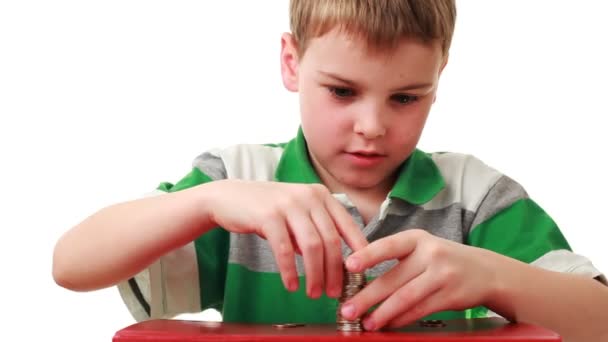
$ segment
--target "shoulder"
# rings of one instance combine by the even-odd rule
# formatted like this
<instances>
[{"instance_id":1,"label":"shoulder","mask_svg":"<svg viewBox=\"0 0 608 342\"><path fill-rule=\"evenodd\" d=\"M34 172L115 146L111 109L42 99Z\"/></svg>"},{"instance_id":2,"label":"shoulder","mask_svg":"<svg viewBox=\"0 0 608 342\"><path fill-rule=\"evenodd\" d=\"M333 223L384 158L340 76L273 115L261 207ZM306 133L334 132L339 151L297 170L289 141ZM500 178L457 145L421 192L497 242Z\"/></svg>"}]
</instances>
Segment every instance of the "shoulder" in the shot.
<instances>
[{"instance_id":1,"label":"shoulder","mask_svg":"<svg viewBox=\"0 0 608 342\"><path fill-rule=\"evenodd\" d=\"M437 152L429 154L444 179L445 187L432 201L425 205L432 208L436 207L441 208L453 204L458 204L464 209L469 211L476 212L483 201L489 197L492 193L498 193L503 197L515 197L520 198L526 196L525 192L519 184L501 172L490 166L471 154L467 154L451 152Z\"/></svg>"},{"instance_id":2,"label":"shoulder","mask_svg":"<svg viewBox=\"0 0 608 342\"><path fill-rule=\"evenodd\" d=\"M198 169L214 179L227 179L268 180L272 180L277 166L283 153L284 148L284 144L238 144L227 147L212 149L201 154L194 159L193 163L193 167Z\"/></svg>"},{"instance_id":3,"label":"shoulder","mask_svg":"<svg viewBox=\"0 0 608 342\"><path fill-rule=\"evenodd\" d=\"M467 187L467 190L473 190L467 185L477 184L476 189L481 185L487 186L497 181L503 174L474 156L469 154L450 152L436 152L429 154L431 158L438 168L447 186Z\"/></svg>"}]
</instances>

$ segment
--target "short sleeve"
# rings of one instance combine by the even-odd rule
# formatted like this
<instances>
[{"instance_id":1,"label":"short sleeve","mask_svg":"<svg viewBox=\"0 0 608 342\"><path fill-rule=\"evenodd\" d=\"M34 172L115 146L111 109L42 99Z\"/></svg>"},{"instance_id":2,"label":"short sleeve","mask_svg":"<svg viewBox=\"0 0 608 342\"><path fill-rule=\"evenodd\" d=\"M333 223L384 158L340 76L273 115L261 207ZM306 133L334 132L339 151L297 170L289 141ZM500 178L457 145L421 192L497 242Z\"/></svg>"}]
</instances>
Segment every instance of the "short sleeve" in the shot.
<instances>
[{"instance_id":1,"label":"short sleeve","mask_svg":"<svg viewBox=\"0 0 608 342\"><path fill-rule=\"evenodd\" d=\"M590 260L583 256L573 252L566 239L554 221L537 203L530 199L524 189L518 183L506 176L502 176L490 189L480 204L470 227L467 238L467 243L473 246L484 248L542 268L554 271L577 274L605 281L604 275L594 267Z\"/></svg>"},{"instance_id":2,"label":"short sleeve","mask_svg":"<svg viewBox=\"0 0 608 342\"><path fill-rule=\"evenodd\" d=\"M228 243L228 233L220 228L215 228L185 245L173 250L160 258L148 267L132 278L117 284L121 298L136 321L142 321L153 318L170 318L183 313L197 313L207 308L221 308L227 259ZM212 181L226 178L226 172L221 158L210 153L205 153L194 159L192 171L175 184L165 182L160 184L156 190L146 196L155 196L182 190Z\"/></svg>"}]
</instances>

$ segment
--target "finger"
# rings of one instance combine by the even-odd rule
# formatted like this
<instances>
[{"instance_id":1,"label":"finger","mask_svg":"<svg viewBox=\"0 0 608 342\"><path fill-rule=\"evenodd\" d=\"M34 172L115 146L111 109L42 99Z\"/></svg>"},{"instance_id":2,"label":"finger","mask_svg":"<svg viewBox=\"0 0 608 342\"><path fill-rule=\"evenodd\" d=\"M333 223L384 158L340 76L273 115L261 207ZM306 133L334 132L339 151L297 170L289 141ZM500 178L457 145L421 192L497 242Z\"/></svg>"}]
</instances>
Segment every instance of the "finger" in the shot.
<instances>
[{"instance_id":1,"label":"finger","mask_svg":"<svg viewBox=\"0 0 608 342\"><path fill-rule=\"evenodd\" d=\"M321 296L323 287L324 271L324 259L323 242L308 213L300 210L296 210L288 215L288 224L292 233L296 239L298 248L301 250L304 262L307 290L307 295L312 298L317 298Z\"/></svg>"},{"instance_id":2,"label":"finger","mask_svg":"<svg viewBox=\"0 0 608 342\"><path fill-rule=\"evenodd\" d=\"M299 284L295 260L294 250L291 237L283 220L270 220L263 228L264 237L266 238L270 245L272 250L283 281L284 285L289 291L293 291L297 290Z\"/></svg>"},{"instance_id":3,"label":"finger","mask_svg":"<svg viewBox=\"0 0 608 342\"><path fill-rule=\"evenodd\" d=\"M403 261L381 276L377 278L370 283L352 298L342 305L342 316L348 319L354 319L366 313L368 309L384 300L390 296L403 286L419 276L425 271L426 266L413 258L408 258Z\"/></svg>"},{"instance_id":4,"label":"finger","mask_svg":"<svg viewBox=\"0 0 608 342\"><path fill-rule=\"evenodd\" d=\"M418 315L419 313L417 304L422 303L425 299L439 288L439 282L434 281L434 278L431 272L424 272L400 288L389 297L375 310L367 317L363 321L366 330L374 330L379 329L407 312L411 312L411 315Z\"/></svg>"},{"instance_id":5,"label":"finger","mask_svg":"<svg viewBox=\"0 0 608 342\"><path fill-rule=\"evenodd\" d=\"M357 225L351 216L341 204L334 198L331 195L327 195L325 202L325 206L333 219L338 232L348 246L354 251L358 251L368 245L368 242L360 227Z\"/></svg>"},{"instance_id":6,"label":"finger","mask_svg":"<svg viewBox=\"0 0 608 342\"><path fill-rule=\"evenodd\" d=\"M292 245L296 254L301 255L302 255L302 253L299 248L297 244L296 238L295 237L289 229L288 232L292 243Z\"/></svg>"},{"instance_id":7,"label":"finger","mask_svg":"<svg viewBox=\"0 0 608 342\"><path fill-rule=\"evenodd\" d=\"M311 217L323 241L323 248L325 267L325 285L327 296L335 298L340 297L343 278L343 260L341 250L341 239L337 231L333 221L325 209L325 206L311 210Z\"/></svg>"},{"instance_id":8,"label":"finger","mask_svg":"<svg viewBox=\"0 0 608 342\"><path fill-rule=\"evenodd\" d=\"M359 272L375 265L383 261L394 259L401 259L412 253L415 249L421 234L413 234L409 231L405 231L400 233L376 240L363 249L356 251L347 258L345 262L347 269L352 272Z\"/></svg>"},{"instance_id":9,"label":"finger","mask_svg":"<svg viewBox=\"0 0 608 342\"><path fill-rule=\"evenodd\" d=\"M450 309L446 304L448 296L448 290L441 289L431 294L411 308L403 312L391 321L386 324L387 327L392 328L398 328L412 323L431 314L441 311Z\"/></svg>"}]
</instances>

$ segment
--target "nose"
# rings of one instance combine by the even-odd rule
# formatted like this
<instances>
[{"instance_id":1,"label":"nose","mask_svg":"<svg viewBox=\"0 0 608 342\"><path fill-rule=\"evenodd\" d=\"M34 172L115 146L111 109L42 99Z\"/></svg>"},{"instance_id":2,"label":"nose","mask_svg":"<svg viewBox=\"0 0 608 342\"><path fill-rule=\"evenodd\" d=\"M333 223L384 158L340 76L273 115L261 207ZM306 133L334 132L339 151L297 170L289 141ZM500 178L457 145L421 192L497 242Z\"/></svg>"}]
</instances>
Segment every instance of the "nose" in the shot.
<instances>
[{"instance_id":1,"label":"nose","mask_svg":"<svg viewBox=\"0 0 608 342\"><path fill-rule=\"evenodd\" d=\"M375 139L381 137L385 135L387 127L383 119L382 111L379 107L375 106L369 106L366 108L361 108L358 115L356 116L353 128L355 133L362 136L367 139Z\"/></svg>"}]
</instances>

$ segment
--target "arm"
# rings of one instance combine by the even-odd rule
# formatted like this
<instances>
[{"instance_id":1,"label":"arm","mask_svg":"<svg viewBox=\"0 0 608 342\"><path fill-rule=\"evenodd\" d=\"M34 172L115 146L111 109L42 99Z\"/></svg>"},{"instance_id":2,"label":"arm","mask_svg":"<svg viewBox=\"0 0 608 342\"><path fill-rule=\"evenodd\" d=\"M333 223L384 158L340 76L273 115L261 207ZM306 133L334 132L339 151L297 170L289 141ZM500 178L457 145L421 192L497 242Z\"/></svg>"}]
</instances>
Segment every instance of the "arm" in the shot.
<instances>
[{"instance_id":1,"label":"arm","mask_svg":"<svg viewBox=\"0 0 608 342\"><path fill-rule=\"evenodd\" d=\"M511 317L518 321L534 323L548 328L561 334L565 341L603 341L608 339L608 287L596 280L578 275L550 271L539 268L502 256L495 254L496 269L502 270L498 273L495 289L488 306L494 311L506 317Z\"/></svg>"},{"instance_id":2,"label":"arm","mask_svg":"<svg viewBox=\"0 0 608 342\"><path fill-rule=\"evenodd\" d=\"M92 290L110 286L120 281L131 277L146 267L165 253L190 241L214 227L208 211L209 206L207 189L212 182L178 192L116 204L105 208L92 215L63 235L56 244L53 257L53 277L59 285L69 289L80 291ZM99 251L111 251L101 256Z\"/></svg>"},{"instance_id":3,"label":"arm","mask_svg":"<svg viewBox=\"0 0 608 342\"><path fill-rule=\"evenodd\" d=\"M342 315L348 319L362 316L375 304L382 303L363 320L366 329L374 330L384 327L400 327L433 313L445 310L459 310L483 304L502 316L511 320L536 324L557 332L568 342L604 341L608 336L608 288L591 278L580 275L556 272L542 269L485 249L460 244L439 238L421 230L409 230L374 241L365 248L354 253L346 259L346 266L352 272L358 272L385 260L398 259L399 263L389 271L376 279L342 306Z\"/></svg>"},{"instance_id":4,"label":"arm","mask_svg":"<svg viewBox=\"0 0 608 342\"><path fill-rule=\"evenodd\" d=\"M568 243L556 224L546 212L532 200L528 198L520 185L505 177L495 185L483 202L473 223L468 242L472 245L493 251L488 257L494 262L496 271L494 293L491 297L489 307L496 306L493 310L506 317L542 325L558 332L566 337L566 341L585 341L592 337L599 339L600 330L604 329L604 335L608 329L605 325L608 305L608 288L592 278L599 275L599 271L592 266L589 260L572 252Z\"/></svg>"},{"instance_id":5,"label":"arm","mask_svg":"<svg viewBox=\"0 0 608 342\"><path fill-rule=\"evenodd\" d=\"M231 180L220 180L173 193L110 206L88 218L63 236L56 245L54 257L53 275L57 283L64 287L75 290L91 290L109 286L131 277L171 250L187 243L216 226L220 226L233 233L256 234L268 240L275 255L286 288L292 291L297 290L298 284L294 253L299 250L303 256L307 277L307 293L314 298L321 296L323 283L332 296L339 297L342 280L342 257L340 253L341 236L354 251L364 247L368 242L348 213L323 185L317 185ZM334 271L324 272L325 266Z\"/></svg>"}]
</instances>

